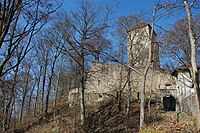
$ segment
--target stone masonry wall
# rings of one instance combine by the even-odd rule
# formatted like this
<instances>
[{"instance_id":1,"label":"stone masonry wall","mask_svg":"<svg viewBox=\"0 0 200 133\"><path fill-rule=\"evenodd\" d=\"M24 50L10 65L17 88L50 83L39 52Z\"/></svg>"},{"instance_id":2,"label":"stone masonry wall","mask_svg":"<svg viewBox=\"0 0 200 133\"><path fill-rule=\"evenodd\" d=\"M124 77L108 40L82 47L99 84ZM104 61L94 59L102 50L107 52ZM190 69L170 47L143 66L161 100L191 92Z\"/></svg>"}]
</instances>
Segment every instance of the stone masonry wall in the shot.
<instances>
[{"instance_id":1,"label":"stone masonry wall","mask_svg":"<svg viewBox=\"0 0 200 133\"><path fill-rule=\"evenodd\" d=\"M180 108L181 106L181 111L182 111L190 115L196 116L196 106L195 95L193 94L191 95L190 95L187 97L181 100L181 105Z\"/></svg>"},{"instance_id":2,"label":"stone masonry wall","mask_svg":"<svg viewBox=\"0 0 200 133\"><path fill-rule=\"evenodd\" d=\"M97 61L93 61L91 69L87 79L85 93L89 93L98 94L96 98L92 98L93 99L99 101L100 99L104 100L104 97L112 97L116 96L118 88L119 88L120 84L120 69L122 72L122 86L125 86L123 92L124 96L126 96L128 91L127 79L128 69L126 66L120 66L120 64L114 64L102 63ZM150 92L152 95L151 97L157 97L162 96L161 92L159 91L161 87L170 82L171 82L170 76L166 74L161 73L160 71L156 70L149 69L146 82L146 94L147 98L150 97ZM141 77L139 74L132 70L131 73L131 77L130 75L131 82L132 98L135 99L138 97L138 93L140 92ZM141 71L140 69L136 68L136 69ZM90 98L86 98L86 99L90 99ZM168 77L168 78L165 77L169 76ZM172 88L174 87L173 85Z\"/></svg>"}]
</instances>

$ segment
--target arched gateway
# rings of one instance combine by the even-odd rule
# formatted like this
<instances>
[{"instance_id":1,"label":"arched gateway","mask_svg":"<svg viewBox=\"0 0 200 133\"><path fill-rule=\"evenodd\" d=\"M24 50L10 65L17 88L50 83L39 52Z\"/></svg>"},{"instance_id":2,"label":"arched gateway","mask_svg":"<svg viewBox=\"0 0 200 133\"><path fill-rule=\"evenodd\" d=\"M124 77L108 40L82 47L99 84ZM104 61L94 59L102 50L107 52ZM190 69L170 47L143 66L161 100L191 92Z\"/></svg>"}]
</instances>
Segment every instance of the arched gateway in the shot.
<instances>
[{"instance_id":1,"label":"arched gateway","mask_svg":"<svg viewBox=\"0 0 200 133\"><path fill-rule=\"evenodd\" d=\"M164 110L167 111L176 111L176 102L175 98L171 95L168 95L163 97L163 102Z\"/></svg>"}]
</instances>

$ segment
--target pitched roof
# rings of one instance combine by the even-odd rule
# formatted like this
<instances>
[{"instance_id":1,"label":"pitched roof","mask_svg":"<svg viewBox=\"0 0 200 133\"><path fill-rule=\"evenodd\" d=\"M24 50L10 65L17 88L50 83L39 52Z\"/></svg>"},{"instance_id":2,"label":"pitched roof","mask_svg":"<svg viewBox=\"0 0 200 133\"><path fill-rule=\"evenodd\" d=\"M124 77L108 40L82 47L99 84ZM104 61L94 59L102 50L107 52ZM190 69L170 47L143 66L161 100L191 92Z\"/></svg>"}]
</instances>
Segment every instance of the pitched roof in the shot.
<instances>
[{"instance_id":1,"label":"pitched roof","mask_svg":"<svg viewBox=\"0 0 200 133\"><path fill-rule=\"evenodd\" d=\"M171 75L176 76L178 72L181 72L185 71L186 72L190 72L189 68L191 67L188 65L183 65L181 66L176 68L172 71ZM200 71L200 66L197 66L197 70Z\"/></svg>"}]
</instances>

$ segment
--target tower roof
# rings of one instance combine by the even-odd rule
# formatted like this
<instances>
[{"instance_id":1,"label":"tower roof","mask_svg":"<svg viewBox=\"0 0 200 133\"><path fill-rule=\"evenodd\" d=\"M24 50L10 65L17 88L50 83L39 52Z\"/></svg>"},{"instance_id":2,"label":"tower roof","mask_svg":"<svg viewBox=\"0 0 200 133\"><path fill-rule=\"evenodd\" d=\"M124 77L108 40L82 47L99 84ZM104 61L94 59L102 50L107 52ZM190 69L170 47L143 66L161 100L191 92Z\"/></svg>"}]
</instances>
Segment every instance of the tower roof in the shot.
<instances>
[{"instance_id":1,"label":"tower roof","mask_svg":"<svg viewBox=\"0 0 200 133\"><path fill-rule=\"evenodd\" d=\"M132 26L133 27L129 30L134 30L145 27L149 25L150 26L148 23L143 22L141 23L140 23L136 25Z\"/></svg>"},{"instance_id":2,"label":"tower roof","mask_svg":"<svg viewBox=\"0 0 200 133\"><path fill-rule=\"evenodd\" d=\"M136 25L132 26L132 27L129 32L132 31L142 28L146 27L147 26L148 26L150 31L152 28L150 24L145 22L141 22L143 23L140 23ZM155 31L152 32L156 35L157 35Z\"/></svg>"}]
</instances>

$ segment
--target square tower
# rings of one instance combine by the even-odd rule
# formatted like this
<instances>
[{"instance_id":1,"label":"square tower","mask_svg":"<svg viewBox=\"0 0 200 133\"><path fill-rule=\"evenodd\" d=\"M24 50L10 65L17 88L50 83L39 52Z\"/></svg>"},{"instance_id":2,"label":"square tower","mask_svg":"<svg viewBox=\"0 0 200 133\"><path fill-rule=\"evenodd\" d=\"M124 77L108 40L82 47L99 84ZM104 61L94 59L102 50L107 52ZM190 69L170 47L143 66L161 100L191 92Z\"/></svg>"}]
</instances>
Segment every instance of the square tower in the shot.
<instances>
[{"instance_id":1,"label":"square tower","mask_svg":"<svg viewBox=\"0 0 200 133\"><path fill-rule=\"evenodd\" d=\"M147 64L149 53L149 49L151 45L152 49L151 51L152 53L152 65L155 69L159 69L159 58L158 51L159 53L159 48L157 40L157 35L154 30L153 32L153 36L151 40L151 29L152 29L150 25L146 23L141 23L137 25L132 27L128 33L128 60L130 65L134 67L137 67L144 68Z\"/></svg>"}]
</instances>

